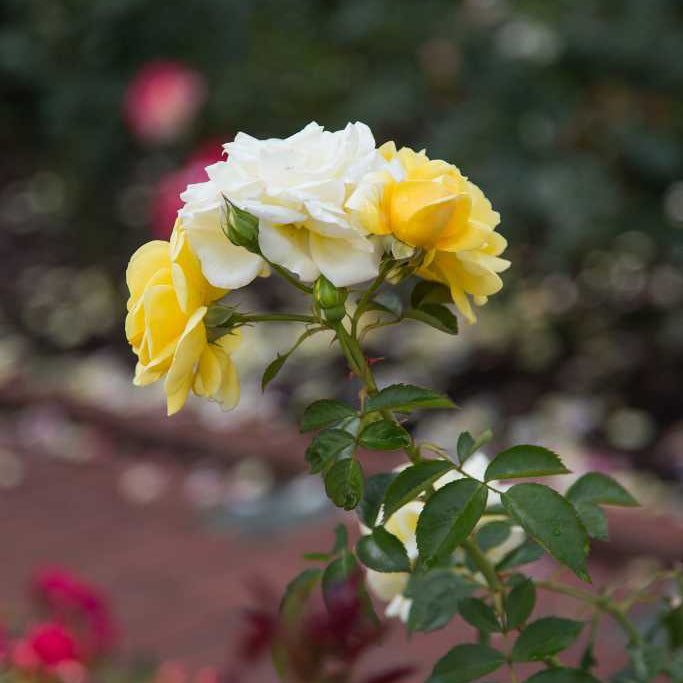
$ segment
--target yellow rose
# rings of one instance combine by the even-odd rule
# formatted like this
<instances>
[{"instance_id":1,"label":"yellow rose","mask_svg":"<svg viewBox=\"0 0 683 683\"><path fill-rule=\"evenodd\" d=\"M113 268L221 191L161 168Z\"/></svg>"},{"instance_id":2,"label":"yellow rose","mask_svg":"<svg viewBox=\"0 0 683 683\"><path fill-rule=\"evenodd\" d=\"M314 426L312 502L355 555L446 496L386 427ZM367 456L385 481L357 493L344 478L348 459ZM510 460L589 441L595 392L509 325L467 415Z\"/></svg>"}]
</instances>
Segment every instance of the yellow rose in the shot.
<instances>
[{"instance_id":1,"label":"yellow rose","mask_svg":"<svg viewBox=\"0 0 683 683\"><path fill-rule=\"evenodd\" d=\"M204 321L208 304L224 295L228 291L211 287L202 274L198 260L190 248L185 229L177 221L170 242L156 240L143 245L131 257L126 273L126 279L130 294L125 326L127 338L138 358L133 384L144 386L165 376L164 388L167 396L167 415L172 415L182 408L191 388L195 394L220 402L225 409L234 407L239 399L239 381L235 367L230 355L240 343L239 333L224 336L212 343L208 342Z\"/></svg>"},{"instance_id":2,"label":"yellow rose","mask_svg":"<svg viewBox=\"0 0 683 683\"><path fill-rule=\"evenodd\" d=\"M418 153L406 147L397 152L394 142L388 142L379 149L388 163L388 170L373 174L360 194L351 200L350 207L357 210L360 224L365 230L378 235L392 235L403 243L425 250L425 258L417 273L420 277L448 285L455 303L470 324L476 321L468 295L479 305L486 303L488 297L502 288L502 281L498 274L509 267L510 262L499 257L508 243L495 229L501 219L479 188L471 182L453 165L441 160L430 160L423 151Z\"/></svg>"}]
</instances>

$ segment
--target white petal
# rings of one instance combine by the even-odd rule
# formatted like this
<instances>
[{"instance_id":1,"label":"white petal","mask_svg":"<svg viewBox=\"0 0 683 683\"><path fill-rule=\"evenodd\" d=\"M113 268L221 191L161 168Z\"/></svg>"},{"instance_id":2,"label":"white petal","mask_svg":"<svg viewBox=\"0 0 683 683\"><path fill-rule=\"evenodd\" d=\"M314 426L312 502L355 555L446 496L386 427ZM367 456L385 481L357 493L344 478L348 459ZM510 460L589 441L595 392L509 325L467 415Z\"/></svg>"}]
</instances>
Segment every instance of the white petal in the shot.
<instances>
[{"instance_id":1,"label":"white petal","mask_svg":"<svg viewBox=\"0 0 683 683\"><path fill-rule=\"evenodd\" d=\"M193 249L199 258L204 276L213 286L225 289L236 289L248 284L259 275L263 266L263 259L258 255L252 253L241 247L233 245L217 226L213 229L193 228L188 229L189 238Z\"/></svg>"},{"instance_id":2,"label":"white petal","mask_svg":"<svg viewBox=\"0 0 683 683\"><path fill-rule=\"evenodd\" d=\"M379 260L379 250L375 248L372 252L358 250L347 240L322 237L317 234L311 232L309 240L311 257L319 269L335 286L342 287L364 282L377 276Z\"/></svg>"},{"instance_id":3,"label":"white petal","mask_svg":"<svg viewBox=\"0 0 683 683\"><path fill-rule=\"evenodd\" d=\"M241 208L249 212L260 219L272 223L288 224L302 221L306 219L306 215L300 211L293 207L269 204L254 200L243 200L235 199L235 204Z\"/></svg>"},{"instance_id":4,"label":"white petal","mask_svg":"<svg viewBox=\"0 0 683 683\"><path fill-rule=\"evenodd\" d=\"M270 261L282 266L295 273L303 280L309 282L314 280L319 276L320 271L311 257L309 249L309 234L307 230L290 226L274 225L261 220L259 231L259 245L264 256Z\"/></svg>"}]
</instances>

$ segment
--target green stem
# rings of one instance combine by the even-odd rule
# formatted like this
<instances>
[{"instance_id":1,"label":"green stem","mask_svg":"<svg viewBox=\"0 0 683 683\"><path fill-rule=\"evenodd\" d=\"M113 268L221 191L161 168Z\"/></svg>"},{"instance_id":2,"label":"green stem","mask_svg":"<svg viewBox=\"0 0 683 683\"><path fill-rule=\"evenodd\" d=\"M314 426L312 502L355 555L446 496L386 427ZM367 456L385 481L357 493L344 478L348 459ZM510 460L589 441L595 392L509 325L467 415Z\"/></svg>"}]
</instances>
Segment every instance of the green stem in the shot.
<instances>
[{"instance_id":1,"label":"green stem","mask_svg":"<svg viewBox=\"0 0 683 683\"><path fill-rule=\"evenodd\" d=\"M341 322L335 324L334 328L340 343L351 369L363 382L369 395L377 394L378 388L373 373L356 338L348 332ZM405 448L406 453L413 464L418 464L422 459L419 449L413 443ZM380 413L384 419L399 424L399 420L391 410L381 410Z\"/></svg>"},{"instance_id":2,"label":"green stem","mask_svg":"<svg viewBox=\"0 0 683 683\"><path fill-rule=\"evenodd\" d=\"M308 294L312 294L313 288L308 286L303 283L292 274L288 270L281 266L268 261L271 268L272 268L294 286L300 290Z\"/></svg>"},{"instance_id":3,"label":"green stem","mask_svg":"<svg viewBox=\"0 0 683 683\"><path fill-rule=\"evenodd\" d=\"M610 615L620 626L628 636L631 645L638 646L643 643L642 636L628 618L624 611L615 604L611 603L608 599L594 596L586 591L567 585L549 581L536 583L537 588L543 589L562 594L567 595L590 605L595 609Z\"/></svg>"},{"instance_id":4,"label":"green stem","mask_svg":"<svg viewBox=\"0 0 683 683\"><path fill-rule=\"evenodd\" d=\"M486 580L492 592L499 594L504 593L504 586L493 565L475 542L471 539L467 539L461 544Z\"/></svg>"},{"instance_id":5,"label":"green stem","mask_svg":"<svg viewBox=\"0 0 683 683\"><path fill-rule=\"evenodd\" d=\"M503 621L505 614L503 599L505 592L505 588L493 565L479 547L476 542L471 539L466 539L462 544L462 546L484 577L492 594L494 606L497 613Z\"/></svg>"},{"instance_id":6,"label":"green stem","mask_svg":"<svg viewBox=\"0 0 683 683\"><path fill-rule=\"evenodd\" d=\"M357 337L357 330L358 324L366 306L374 294L384 281L391 268L391 261L387 261L380 267L379 274L364 293L358 303L352 319L351 335L355 340Z\"/></svg>"},{"instance_id":7,"label":"green stem","mask_svg":"<svg viewBox=\"0 0 683 683\"><path fill-rule=\"evenodd\" d=\"M262 314L246 315L240 316L241 321L246 323L257 322L292 322L319 323L318 319L312 316L295 314L279 314L273 313L271 314Z\"/></svg>"}]
</instances>

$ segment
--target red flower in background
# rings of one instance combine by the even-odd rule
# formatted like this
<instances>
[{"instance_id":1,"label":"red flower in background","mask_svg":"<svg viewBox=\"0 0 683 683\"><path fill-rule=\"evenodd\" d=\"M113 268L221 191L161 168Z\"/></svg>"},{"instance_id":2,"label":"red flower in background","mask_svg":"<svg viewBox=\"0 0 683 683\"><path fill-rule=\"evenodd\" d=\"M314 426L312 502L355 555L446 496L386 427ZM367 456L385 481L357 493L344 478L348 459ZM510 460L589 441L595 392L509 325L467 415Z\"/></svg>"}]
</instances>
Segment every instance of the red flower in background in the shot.
<instances>
[{"instance_id":1,"label":"red flower in background","mask_svg":"<svg viewBox=\"0 0 683 683\"><path fill-rule=\"evenodd\" d=\"M77 641L74 635L62 625L56 622L46 622L35 626L20 640L14 644L12 655L13 664L23 670L52 669L66 662L79 662L81 658Z\"/></svg>"},{"instance_id":2,"label":"red flower in background","mask_svg":"<svg viewBox=\"0 0 683 683\"><path fill-rule=\"evenodd\" d=\"M169 239L178 211L183 204L179 196L190 184L207 181L207 176L204 168L223 159L221 142L213 141L201 146L180 169L162 176L152 197L150 210L151 228L155 237L162 239Z\"/></svg>"},{"instance_id":3,"label":"red flower in background","mask_svg":"<svg viewBox=\"0 0 683 683\"><path fill-rule=\"evenodd\" d=\"M5 660L7 653L7 640L6 633L4 627L0 624L0 665Z\"/></svg>"},{"instance_id":4,"label":"red flower in background","mask_svg":"<svg viewBox=\"0 0 683 683\"><path fill-rule=\"evenodd\" d=\"M375 616L366 593L361 572L356 571L346 578L329 584L323 589L324 607L315 602L303 608L307 597L296 598L296 589L292 594L296 602L293 613L286 607L279 608L267 586L256 591L250 586L256 604L244 613L243 630L234 643L235 668L223 676L224 683L242 683L249 680L249 671L257 662L271 651L276 654L280 667L287 672L287 680L305 681L332 680L333 672L342 680L348 680L355 663L366 651L379 643L387 631L386 625L380 624ZM394 666L363 678L363 683L398 683L414 673L414 666Z\"/></svg>"},{"instance_id":5,"label":"red flower in background","mask_svg":"<svg viewBox=\"0 0 683 683\"><path fill-rule=\"evenodd\" d=\"M33 592L40 603L44 606L50 617L72 625L78 634L84 654L91 656L102 654L111 648L114 638L114 630L109 605L100 592L94 587L71 574L60 569L51 568L39 572L33 583Z\"/></svg>"},{"instance_id":6,"label":"red flower in background","mask_svg":"<svg viewBox=\"0 0 683 683\"><path fill-rule=\"evenodd\" d=\"M206 82L201 74L176 61L154 61L146 64L137 72L129 84L124 98L124 112L125 118L134 135L144 142L151 144L160 144L172 141L187 129L205 100L207 93Z\"/></svg>"}]
</instances>

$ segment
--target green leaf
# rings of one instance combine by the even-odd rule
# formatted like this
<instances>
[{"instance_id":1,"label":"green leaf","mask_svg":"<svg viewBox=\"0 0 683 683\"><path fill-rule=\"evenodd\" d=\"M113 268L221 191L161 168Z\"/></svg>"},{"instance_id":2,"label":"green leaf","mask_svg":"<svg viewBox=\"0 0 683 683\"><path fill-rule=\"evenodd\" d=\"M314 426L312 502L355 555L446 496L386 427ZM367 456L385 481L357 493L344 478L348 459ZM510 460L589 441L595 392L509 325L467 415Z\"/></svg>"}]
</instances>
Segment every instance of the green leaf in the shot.
<instances>
[{"instance_id":1,"label":"green leaf","mask_svg":"<svg viewBox=\"0 0 683 683\"><path fill-rule=\"evenodd\" d=\"M457 335L458 331L458 321L456 316L446 306L439 304L426 303L419 308L411 308L403 313L403 319L410 319L422 322L438 330L451 335Z\"/></svg>"},{"instance_id":2,"label":"green leaf","mask_svg":"<svg viewBox=\"0 0 683 683\"><path fill-rule=\"evenodd\" d=\"M319 329L311 329L304 331L290 349L283 354L277 354L277 356L266 368L262 376L261 386L263 392L267 386L281 370L287 360L307 338L317 333Z\"/></svg>"},{"instance_id":3,"label":"green leaf","mask_svg":"<svg viewBox=\"0 0 683 683\"><path fill-rule=\"evenodd\" d=\"M370 528L374 527L377 520L384 496L390 484L397 477L396 473L379 473L368 477L365 483L363 498L356 509L361 522Z\"/></svg>"},{"instance_id":4,"label":"green leaf","mask_svg":"<svg viewBox=\"0 0 683 683\"><path fill-rule=\"evenodd\" d=\"M481 448L481 446L490 441L493 435L490 430L485 430L475 440L468 431L462 432L458 438L456 450L457 450L459 461L462 464L472 455Z\"/></svg>"},{"instance_id":5,"label":"green leaf","mask_svg":"<svg viewBox=\"0 0 683 683\"><path fill-rule=\"evenodd\" d=\"M360 464L355 458L345 458L336 462L327 473L325 477L325 491L334 504L346 510L354 509L362 499L364 484L364 475Z\"/></svg>"},{"instance_id":6,"label":"green leaf","mask_svg":"<svg viewBox=\"0 0 683 683\"><path fill-rule=\"evenodd\" d=\"M486 508L487 488L472 479L460 479L441 488L430 497L419 517L416 532L417 547L422 561L429 566L449 556L470 534Z\"/></svg>"},{"instance_id":7,"label":"green leaf","mask_svg":"<svg viewBox=\"0 0 683 683\"><path fill-rule=\"evenodd\" d=\"M545 448L533 445L519 445L499 453L491 462L487 468L484 479L488 481L502 479L535 477L570 473L555 453Z\"/></svg>"},{"instance_id":8,"label":"green leaf","mask_svg":"<svg viewBox=\"0 0 683 683\"><path fill-rule=\"evenodd\" d=\"M607 475L597 472L589 472L578 479L566 492L567 499L574 503L581 501L598 504L633 507L639 506L638 502L617 482Z\"/></svg>"},{"instance_id":9,"label":"green leaf","mask_svg":"<svg viewBox=\"0 0 683 683\"><path fill-rule=\"evenodd\" d=\"M412 574L404 595L412 600L407 626L410 631L432 631L445 627L458 611L459 600L470 596L476 587L460 576L447 569L437 569L426 572L416 572Z\"/></svg>"},{"instance_id":10,"label":"green leaf","mask_svg":"<svg viewBox=\"0 0 683 683\"><path fill-rule=\"evenodd\" d=\"M463 644L453 648L442 658L436 664L426 683L466 683L486 675L498 669L505 661L504 655L497 650L489 646L480 644Z\"/></svg>"},{"instance_id":11,"label":"green leaf","mask_svg":"<svg viewBox=\"0 0 683 683\"><path fill-rule=\"evenodd\" d=\"M683 680L683 649L680 649L672 654L669 669L669 673L672 679L677 683L681 683Z\"/></svg>"},{"instance_id":12,"label":"green leaf","mask_svg":"<svg viewBox=\"0 0 683 683\"><path fill-rule=\"evenodd\" d=\"M468 431L464 431L459 435L457 443L456 449L460 463L462 464L474 451L475 440Z\"/></svg>"},{"instance_id":13,"label":"green leaf","mask_svg":"<svg viewBox=\"0 0 683 683\"><path fill-rule=\"evenodd\" d=\"M536 602L536 591L534 583L531 579L524 579L513 588L507 596L505 600L505 608L507 621L506 624L508 630L517 629L526 622L532 613Z\"/></svg>"},{"instance_id":14,"label":"green leaf","mask_svg":"<svg viewBox=\"0 0 683 683\"><path fill-rule=\"evenodd\" d=\"M508 552L496 566L496 570L500 572L531 563L537 561L543 556L544 552L543 548L537 543L531 539L527 539L524 543Z\"/></svg>"},{"instance_id":15,"label":"green leaf","mask_svg":"<svg viewBox=\"0 0 683 683\"><path fill-rule=\"evenodd\" d=\"M358 565L354 555L345 549L338 558L334 560L326 567L322 576L322 588L324 601L329 607L336 591L342 585L358 570Z\"/></svg>"},{"instance_id":16,"label":"green leaf","mask_svg":"<svg viewBox=\"0 0 683 683\"><path fill-rule=\"evenodd\" d=\"M544 617L528 625L520 635L514 645L511 654L512 661L523 662L540 661L556 654L571 646L578 637L584 626L583 622L557 617Z\"/></svg>"},{"instance_id":17,"label":"green leaf","mask_svg":"<svg viewBox=\"0 0 683 683\"><path fill-rule=\"evenodd\" d=\"M356 553L359 560L367 567L379 572L410 572L411 566L406 549L401 541L395 536L382 527L377 527L369 534L361 536L356 547Z\"/></svg>"},{"instance_id":18,"label":"green leaf","mask_svg":"<svg viewBox=\"0 0 683 683\"><path fill-rule=\"evenodd\" d=\"M672 648L683 648L683 604L680 604L667 612L663 617L662 621L667 631L669 637L669 641Z\"/></svg>"},{"instance_id":19,"label":"green leaf","mask_svg":"<svg viewBox=\"0 0 683 683\"><path fill-rule=\"evenodd\" d=\"M341 455L348 457L351 455L355 446L355 438L347 432L340 429L332 428L321 431L316 435L308 447L305 454L305 458L309 466L309 470L313 474L325 471L332 463L336 459Z\"/></svg>"},{"instance_id":20,"label":"green leaf","mask_svg":"<svg viewBox=\"0 0 683 683\"><path fill-rule=\"evenodd\" d=\"M524 683L601 683L587 672L577 669L559 667L557 668L552 668L541 671L528 678Z\"/></svg>"},{"instance_id":21,"label":"green leaf","mask_svg":"<svg viewBox=\"0 0 683 683\"><path fill-rule=\"evenodd\" d=\"M581 521L584 525L590 537L601 540L609 540L607 520L604 511L597 505L591 502L585 501L577 501L574 506Z\"/></svg>"},{"instance_id":22,"label":"green leaf","mask_svg":"<svg viewBox=\"0 0 683 683\"><path fill-rule=\"evenodd\" d=\"M280 371L291 354L289 352L284 354L278 354L274 360L265 368L261 381L261 388L263 392L268 385L276 376Z\"/></svg>"},{"instance_id":23,"label":"green leaf","mask_svg":"<svg viewBox=\"0 0 683 683\"><path fill-rule=\"evenodd\" d=\"M300 428L301 432L306 432L323 428L338 423L347 418L355 415L356 413L351 407L338 401L327 399L323 399L314 402L305 409L301 422Z\"/></svg>"},{"instance_id":24,"label":"green leaf","mask_svg":"<svg viewBox=\"0 0 683 683\"><path fill-rule=\"evenodd\" d=\"M322 576L322 570L318 569L309 569L302 572L287 585L285 592L281 601L279 611L281 616L287 621L294 621L299 617L303 610L306 601Z\"/></svg>"},{"instance_id":25,"label":"green leaf","mask_svg":"<svg viewBox=\"0 0 683 683\"><path fill-rule=\"evenodd\" d=\"M423 303L448 303L452 302L452 296L449 288L442 284L425 280L421 280L416 284L411 293L410 300L412 308L420 308Z\"/></svg>"},{"instance_id":26,"label":"green leaf","mask_svg":"<svg viewBox=\"0 0 683 683\"><path fill-rule=\"evenodd\" d=\"M634 671L638 680L645 682L656 680L661 673L667 668L668 658L667 648L663 645L659 645L651 643L642 643L635 645L631 644L627 645L627 650L629 654Z\"/></svg>"},{"instance_id":27,"label":"green leaf","mask_svg":"<svg viewBox=\"0 0 683 683\"><path fill-rule=\"evenodd\" d=\"M383 516L385 522L399 509L414 499L447 472L454 468L448 460L429 460L407 468L399 473L387 489L384 501L384 512Z\"/></svg>"},{"instance_id":28,"label":"green leaf","mask_svg":"<svg viewBox=\"0 0 683 683\"><path fill-rule=\"evenodd\" d=\"M588 535L573 506L556 491L538 483L519 483L501 495L502 502L509 514L550 554L575 572L584 581L591 582L587 572L586 561L589 549Z\"/></svg>"},{"instance_id":29,"label":"green leaf","mask_svg":"<svg viewBox=\"0 0 683 683\"><path fill-rule=\"evenodd\" d=\"M495 520L482 525L477 532L477 543L482 551L486 552L504 543L509 537L511 533L511 525L509 521L503 520Z\"/></svg>"},{"instance_id":30,"label":"green leaf","mask_svg":"<svg viewBox=\"0 0 683 683\"><path fill-rule=\"evenodd\" d=\"M365 413L387 409L407 412L414 409L431 408L456 408L455 404L447 397L434 391L406 384L396 384L388 387L368 398L365 407Z\"/></svg>"},{"instance_id":31,"label":"green leaf","mask_svg":"<svg viewBox=\"0 0 683 683\"><path fill-rule=\"evenodd\" d=\"M402 449L410 445L412 441L408 432L401 426L393 422L386 420L381 420L369 424L360 432L359 442L361 446L375 450L389 451Z\"/></svg>"},{"instance_id":32,"label":"green leaf","mask_svg":"<svg viewBox=\"0 0 683 683\"><path fill-rule=\"evenodd\" d=\"M487 632L500 632L501 628L494 610L482 600L478 598L471 597L461 600L459 604L459 610L461 615L469 624L482 631Z\"/></svg>"}]
</instances>

